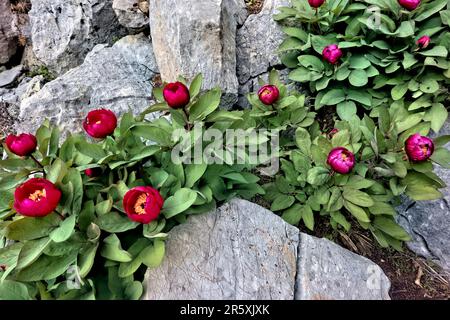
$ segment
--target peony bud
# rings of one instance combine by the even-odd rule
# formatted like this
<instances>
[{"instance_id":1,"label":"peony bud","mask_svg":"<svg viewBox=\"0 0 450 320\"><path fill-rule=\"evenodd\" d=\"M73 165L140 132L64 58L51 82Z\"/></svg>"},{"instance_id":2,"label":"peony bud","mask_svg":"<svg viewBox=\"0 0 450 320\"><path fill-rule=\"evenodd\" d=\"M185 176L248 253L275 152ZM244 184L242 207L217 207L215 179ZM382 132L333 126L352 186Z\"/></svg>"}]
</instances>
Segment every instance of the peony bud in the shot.
<instances>
[{"instance_id":1,"label":"peony bud","mask_svg":"<svg viewBox=\"0 0 450 320\"><path fill-rule=\"evenodd\" d=\"M170 83L165 86L163 90L163 95L165 100L170 107L174 109L184 108L190 101L190 95L189 90L183 83L179 82L174 83Z\"/></svg>"},{"instance_id":2,"label":"peony bud","mask_svg":"<svg viewBox=\"0 0 450 320\"><path fill-rule=\"evenodd\" d=\"M339 59L341 58L342 54L342 52L336 44L332 44L325 47L322 53L324 59L330 63L332 64L336 64Z\"/></svg>"},{"instance_id":3,"label":"peony bud","mask_svg":"<svg viewBox=\"0 0 450 320\"><path fill-rule=\"evenodd\" d=\"M84 171L85 175L91 178L98 177L101 173L102 172L100 168L89 168Z\"/></svg>"},{"instance_id":4,"label":"peony bud","mask_svg":"<svg viewBox=\"0 0 450 320\"><path fill-rule=\"evenodd\" d=\"M19 156L28 156L32 154L32 153L36 151L37 144L37 140L35 136L31 134L21 134L17 136L13 135L9 135L6 139L5 142L8 149L13 153Z\"/></svg>"},{"instance_id":5,"label":"peony bud","mask_svg":"<svg viewBox=\"0 0 450 320\"><path fill-rule=\"evenodd\" d=\"M148 224L153 221L157 219L163 206L164 201L159 192L155 189L151 187L136 187L127 192L124 197L123 202L123 206L129 218L133 221L138 222L144 224Z\"/></svg>"},{"instance_id":6,"label":"peony bud","mask_svg":"<svg viewBox=\"0 0 450 320\"><path fill-rule=\"evenodd\" d=\"M355 165L355 159L354 154L345 148L339 147L334 149L329 153L328 157L327 162L335 172L342 174L346 174L352 171Z\"/></svg>"},{"instance_id":7,"label":"peony bud","mask_svg":"<svg viewBox=\"0 0 450 320\"><path fill-rule=\"evenodd\" d=\"M83 123L83 126L85 130L91 137L95 138L102 139L114 133L117 126L117 118L115 114L111 111L106 109L100 109L98 110L94 110L89 112Z\"/></svg>"},{"instance_id":8,"label":"peony bud","mask_svg":"<svg viewBox=\"0 0 450 320\"><path fill-rule=\"evenodd\" d=\"M276 86L272 85L265 85L258 91L258 95L261 102L266 105L271 105L275 103L278 100L279 96L279 90Z\"/></svg>"},{"instance_id":9,"label":"peony bud","mask_svg":"<svg viewBox=\"0 0 450 320\"><path fill-rule=\"evenodd\" d=\"M429 36L427 36L425 35L418 39L416 43L419 48L424 49L430 44L431 40Z\"/></svg>"},{"instance_id":10,"label":"peony bud","mask_svg":"<svg viewBox=\"0 0 450 320\"><path fill-rule=\"evenodd\" d=\"M398 3L404 8L410 11L414 10L420 5L421 1L422 0L398 0Z\"/></svg>"},{"instance_id":11,"label":"peony bud","mask_svg":"<svg viewBox=\"0 0 450 320\"><path fill-rule=\"evenodd\" d=\"M405 150L409 159L413 162L420 162L427 161L432 155L434 151L434 145L433 141L429 138L416 133L408 138L405 143Z\"/></svg>"},{"instance_id":12,"label":"peony bud","mask_svg":"<svg viewBox=\"0 0 450 320\"><path fill-rule=\"evenodd\" d=\"M51 182L45 179L39 178L32 178L23 184L15 190L15 194L14 209L21 215L29 217L43 217L53 212L58 206L61 196L61 191Z\"/></svg>"},{"instance_id":13,"label":"peony bud","mask_svg":"<svg viewBox=\"0 0 450 320\"><path fill-rule=\"evenodd\" d=\"M326 1L324 0L308 0L309 5L314 8L318 8Z\"/></svg>"},{"instance_id":14,"label":"peony bud","mask_svg":"<svg viewBox=\"0 0 450 320\"><path fill-rule=\"evenodd\" d=\"M340 131L336 128L332 129L328 134L328 136L331 140L332 139L334 135L338 133Z\"/></svg>"}]
</instances>

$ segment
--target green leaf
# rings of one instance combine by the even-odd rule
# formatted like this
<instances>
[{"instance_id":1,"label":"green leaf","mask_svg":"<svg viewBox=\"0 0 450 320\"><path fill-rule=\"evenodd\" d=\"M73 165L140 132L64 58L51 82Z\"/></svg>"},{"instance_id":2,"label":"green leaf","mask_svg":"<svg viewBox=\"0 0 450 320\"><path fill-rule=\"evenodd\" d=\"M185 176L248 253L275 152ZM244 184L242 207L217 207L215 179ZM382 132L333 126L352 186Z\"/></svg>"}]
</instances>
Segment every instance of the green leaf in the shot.
<instances>
[{"instance_id":1,"label":"green leaf","mask_svg":"<svg viewBox=\"0 0 450 320\"><path fill-rule=\"evenodd\" d=\"M99 216L95 222L98 225L100 229L106 231L110 233L120 233L135 229L140 224L131 220L126 216L117 212L109 212L109 213Z\"/></svg>"},{"instance_id":2,"label":"green leaf","mask_svg":"<svg viewBox=\"0 0 450 320\"><path fill-rule=\"evenodd\" d=\"M43 238L41 239L33 240L25 242L25 243L20 252L17 263L17 269L21 269L28 266L37 260L52 241L48 238Z\"/></svg>"},{"instance_id":3,"label":"green leaf","mask_svg":"<svg viewBox=\"0 0 450 320\"><path fill-rule=\"evenodd\" d=\"M203 76L202 74L198 74L192 81L189 89L191 98L192 99L194 98L200 93L203 81Z\"/></svg>"},{"instance_id":4,"label":"green leaf","mask_svg":"<svg viewBox=\"0 0 450 320\"><path fill-rule=\"evenodd\" d=\"M375 202L375 204L371 207L369 209L370 212L375 215L387 215L394 216L396 215L396 211L395 210L390 204L382 202Z\"/></svg>"},{"instance_id":5,"label":"green leaf","mask_svg":"<svg viewBox=\"0 0 450 320\"><path fill-rule=\"evenodd\" d=\"M204 164L191 164L186 166L185 171L186 176L185 187L187 188L191 188L196 184L194 183L198 182L205 173L207 168L207 163L202 163Z\"/></svg>"},{"instance_id":6,"label":"green leaf","mask_svg":"<svg viewBox=\"0 0 450 320\"><path fill-rule=\"evenodd\" d=\"M333 220L344 228L348 233L349 229L350 231L351 225L347 220L343 214L339 212L331 212L330 215Z\"/></svg>"},{"instance_id":7,"label":"green leaf","mask_svg":"<svg viewBox=\"0 0 450 320\"><path fill-rule=\"evenodd\" d=\"M301 55L303 56L299 56L298 60L300 64L301 65L309 70L318 72L322 72L324 69L324 65L322 61L318 57L311 55Z\"/></svg>"},{"instance_id":8,"label":"green leaf","mask_svg":"<svg viewBox=\"0 0 450 320\"><path fill-rule=\"evenodd\" d=\"M431 123L431 128L432 128L434 132L439 132L439 131L443 126L448 117L448 112L444 105L440 103L434 103L431 108L427 111L423 119L426 121L430 121Z\"/></svg>"},{"instance_id":9,"label":"green leaf","mask_svg":"<svg viewBox=\"0 0 450 320\"><path fill-rule=\"evenodd\" d=\"M112 234L103 240L104 244L102 248L100 253L102 257L103 257L110 260L120 262L128 262L132 260L132 258L131 254L124 250L123 250L119 239L116 234Z\"/></svg>"},{"instance_id":10,"label":"green leaf","mask_svg":"<svg viewBox=\"0 0 450 320\"><path fill-rule=\"evenodd\" d=\"M63 242L67 240L72 234L74 230L76 221L76 215L71 215L71 216L65 219L60 225L60 226L53 230L50 234L50 239L57 243Z\"/></svg>"},{"instance_id":11,"label":"green leaf","mask_svg":"<svg viewBox=\"0 0 450 320\"><path fill-rule=\"evenodd\" d=\"M346 98L344 90L340 89L333 89L329 91L322 97L322 98L320 102L321 105L335 105L345 101Z\"/></svg>"},{"instance_id":12,"label":"green leaf","mask_svg":"<svg viewBox=\"0 0 450 320\"><path fill-rule=\"evenodd\" d=\"M16 279L20 281L28 282L46 280L51 280L61 275L66 272L68 268L76 262L76 251L70 254L65 256L52 257L44 255L41 255L36 262L27 267L23 269L17 274Z\"/></svg>"},{"instance_id":13,"label":"green leaf","mask_svg":"<svg viewBox=\"0 0 450 320\"><path fill-rule=\"evenodd\" d=\"M310 206L308 205L306 205L302 207L301 212L302 219L305 225L309 230L314 231L314 215L312 210Z\"/></svg>"},{"instance_id":14,"label":"green leaf","mask_svg":"<svg viewBox=\"0 0 450 320\"><path fill-rule=\"evenodd\" d=\"M296 132L295 133L295 140L296 144L300 150L304 155L310 155L311 151L311 138L309 133L306 129L302 128L297 128Z\"/></svg>"},{"instance_id":15,"label":"green leaf","mask_svg":"<svg viewBox=\"0 0 450 320\"><path fill-rule=\"evenodd\" d=\"M316 167L309 170L307 176L307 182L312 185L319 186L320 186L326 183L330 178L330 173L328 169L321 167Z\"/></svg>"},{"instance_id":16,"label":"green leaf","mask_svg":"<svg viewBox=\"0 0 450 320\"><path fill-rule=\"evenodd\" d=\"M374 201L372 199L368 194L353 188L348 187L344 187L343 190L343 194L342 194L345 200L350 201L350 202L359 206L366 207L370 207L374 205Z\"/></svg>"},{"instance_id":17,"label":"green leaf","mask_svg":"<svg viewBox=\"0 0 450 320\"><path fill-rule=\"evenodd\" d=\"M191 207L197 198L197 193L193 190L187 188L183 188L177 191L176 191L174 195L167 198L165 202L163 207L162 212L167 219L175 216L185 211Z\"/></svg>"},{"instance_id":18,"label":"green leaf","mask_svg":"<svg viewBox=\"0 0 450 320\"><path fill-rule=\"evenodd\" d=\"M450 169L450 152L448 149L444 148L437 148L431 157L432 160L441 166L447 169Z\"/></svg>"},{"instance_id":19,"label":"green leaf","mask_svg":"<svg viewBox=\"0 0 450 320\"><path fill-rule=\"evenodd\" d=\"M80 153L85 155L96 160L103 159L106 155L104 150L100 145L96 144L91 144L83 140L81 140L74 144L76 148Z\"/></svg>"},{"instance_id":20,"label":"green leaf","mask_svg":"<svg viewBox=\"0 0 450 320\"><path fill-rule=\"evenodd\" d=\"M295 197L290 195L280 195L276 197L271 206L271 211L280 211L286 209L290 207L294 204L295 200Z\"/></svg>"},{"instance_id":21,"label":"green leaf","mask_svg":"<svg viewBox=\"0 0 450 320\"><path fill-rule=\"evenodd\" d=\"M21 241L38 239L47 236L54 228L58 226L60 219L56 214L52 214L42 218L29 218L27 217L16 220L9 224L6 229L6 237L11 240Z\"/></svg>"},{"instance_id":22,"label":"green leaf","mask_svg":"<svg viewBox=\"0 0 450 320\"><path fill-rule=\"evenodd\" d=\"M286 222L292 225L298 225L302 217L301 211L302 207L300 204L296 204L291 207L283 212L282 217Z\"/></svg>"},{"instance_id":23,"label":"green leaf","mask_svg":"<svg viewBox=\"0 0 450 320\"><path fill-rule=\"evenodd\" d=\"M113 203L112 199L108 199L108 200L103 201L96 204L95 206L95 210L98 216L101 216L110 213L112 209Z\"/></svg>"},{"instance_id":24,"label":"green leaf","mask_svg":"<svg viewBox=\"0 0 450 320\"><path fill-rule=\"evenodd\" d=\"M159 240L155 240L152 246L150 246L145 249L141 252L140 257L142 261L147 267L151 268L155 268L159 266L162 262L165 254L165 245L164 241Z\"/></svg>"},{"instance_id":25,"label":"green leaf","mask_svg":"<svg viewBox=\"0 0 450 320\"><path fill-rule=\"evenodd\" d=\"M368 68L371 64L369 60L363 55L354 55L350 57L349 62L351 68L356 69L364 69Z\"/></svg>"},{"instance_id":26,"label":"green leaf","mask_svg":"<svg viewBox=\"0 0 450 320\"><path fill-rule=\"evenodd\" d=\"M410 68L418 62L418 61L413 54L406 52L403 53L404 57L402 63L404 69L408 69Z\"/></svg>"},{"instance_id":27,"label":"green leaf","mask_svg":"<svg viewBox=\"0 0 450 320\"><path fill-rule=\"evenodd\" d=\"M350 202L346 201L344 201L344 205L347 210L359 221L366 223L370 223L370 220L367 214L364 209Z\"/></svg>"},{"instance_id":28,"label":"green leaf","mask_svg":"<svg viewBox=\"0 0 450 320\"><path fill-rule=\"evenodd\" d=\"M372 103L372 96L369 94L371 93L366 92L363 90L359 90L349 89L347 93L347 98L349 99L370 107Z\"/></svg>"},{"instance_id":29,"label":"green leaf","mask_svg":"<svg viewBox=\"0 0 450 320\"><path fill-rule=\"evenodd\" d=\"M412 240L408 233L393 220L393 219L381 216L377 216L374 221L373 223L375 227L376 227L380 230L396 239L404 241L408 241Z\"/></svg>"},{"instance_id":30,"label":"green leaf","mask_svg":"<svg viewBox=\"0 0 450 320\"><path fill-rule=\"evenodd\" d=\"M31 299L29 295L28 290L26 285L22 283L10 280L5 280L1 282L0 283L0 300L29 300Z\"/></svg>"},{"instance_id":31,"label":"green leaf","mask_svg":"<svg viewBox=\"0 0 450 320\"><path fill-rule=\"evenodd\" d=\"M352 71L349 77L349 80L350 84L356 87L362 87L368 84L368 77L366 72L364 70L356 69Z\"/></svg>"},{"instance_id":32,"label":"green leaf","mask_svg":"<svg viewBox=\"0 0 450 320\"><path fill-rule=\"evenodd\" d=\"M79 273L81 278L86 278L89 273L93 267L97 251L99 245L100 244L96 243L95 244L91 244L83 253L80 253L78 260Z\"/></svg>"},{"instance_id":33,"label":"green leaf","mask_svg":"<svg viewBox=\"0 0 450 320\"><path fill-rule=\"evenodd\" d=\"M400 100L405 95L408 90L408 84L406 81L405 83L399 84L393 87L391 91L391 95L394 100Z\"/></svg>"},{"instance_id":34,"label":"green leaf","mask_svg":"<svg viewBox=\"0 0 450 320\"><path fill-rule=\"evenodd\" d=\"M447 57L448 53L447 49L443 46L436 46L431 49L424 51L420 51L417 53L424 56L443 57Z\"/></svg>"},{"instance_id":35,"label":"green leaf","mask_svg":"<svg viewBox=\"0 0 450 320\"><path fill-rule=\"evenodd\" d=\"M352 119L357 112L357 108L356 104L352 101L346 101L339 103L336 108L337 113L342 120L346 120L348 121Z\"/></svg>"},{"instance_id":36,"label":"green leaf","mask_svg":"<svg viewBox=\"0 0 450 320\"><path fill-rule=\"evenodd\" d=\"M413 19L416 21L421 22L442 10L447 4L448 6L448 0L439 0L435 1L431 1L423 6L423 11Z\"/></svg>"},{"instance_id":37,"label":"green leaf","mask_svg":"<svg viewBox=\"0 0 450 320\"><path fill-rule=\"evenodd\" d=\"M189 117L190 121L204 120L207 116L216 110L219 106L222 93L221 93L220 89L213 89L200 96L196 103L191 106L190 111Z\"/></svg>"}]
</instances>

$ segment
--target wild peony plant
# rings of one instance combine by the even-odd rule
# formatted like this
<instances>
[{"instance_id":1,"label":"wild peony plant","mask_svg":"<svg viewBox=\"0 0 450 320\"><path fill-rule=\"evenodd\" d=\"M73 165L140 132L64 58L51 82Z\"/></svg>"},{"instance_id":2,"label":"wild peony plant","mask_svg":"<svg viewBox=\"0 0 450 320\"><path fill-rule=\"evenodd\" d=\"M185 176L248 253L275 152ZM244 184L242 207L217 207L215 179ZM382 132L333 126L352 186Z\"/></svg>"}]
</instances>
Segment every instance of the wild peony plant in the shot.
<instances>
[{"instance_id":1,"label":"wild peony plant","mask_svg":"<svg viewBox=\"0 0 450 320\"><path fill-rule=\"evenodd\" d=\"M279 81L275 72L272 72L269 83L280 88L280 100L272 106L266 106L259 101L256 94L249 94L249 100L253 107L249 113L257 126L281 129L284 140L280 154L281 169L271 182L264 185L266 199L271 205L271 210L281 215L288 222L296 226L301 222L309 229L313 231L319 216L328 218L332 228L349 231L354 223L371 232L382 247L391 246L401 251L403 241L407 241L411 238L395 221L396 210L395 205L402 196L407 196L417 201L438 199L443 196L438 189L445 187L445 183L433 172L433 162L446 168L450 168L450 152L443 146L450 141L450 136L442 136L433 140L427 137L431 127L426 123L417 124L403 104L396 102L389 109L380 105L374 119L366 115L361 119L355 115L349 120L336 121L334 129L330 132L322 132L318 122L314 120L314 114L304 104L305 97L297 92L288 90Z\"/></svg>"},{"instance_id":2,"label":"wild peony plant","mask_svg":"<svg viewBox=\"0 0 450 320\"><path fill-rule=\"evenodd\" d=\"M285 25L284 30L287 36L280 48L283 63L292 70L289 76L291 80L299 82L309 89L314 101L316 110L326 106L335 106L337 113L342 120L350 120L356 114L362 115L383 106L399 103L415 116L417 123L421 121L428 122L434 131L438 132L447 118L448 90L450 75L450 62L448 52L450 45L450 10L447 0L420 1L416 0L373 0L363 1L341 0L331 0L324 3L304 0L291 0L292 6L281 8L275 19Z\"/></svg>"},{"instance_id":3,"label":"wild peony plant","mask_svg":"<svg viewBox=\"0 0 450 320\"><path fill-rule=\"evenodd\" d=\"M199 143L210 144L195 137L192 125L200 123L205 128L212 126L225 130L242 121L242 112L217 111L222 93L217 89L201 93L202 77L197 76L188 90L185 79L175 85L169 84L163 89L154 89L160 102L136 117L127 112L119 122L113 112L103 109L91 111L82 124L88 136L80 134L69 135L61 144L59 129L45 123L32 135L9 136L4 145L7 156L0 164L0 299L139 299L143 292L142 282L146 268L158 267L164 256L167 233L176 225L184 222L189 215L206 212L232 197L250 198L265 191L257 184L259 178L249 172L253 167L244 164L238 165L224 163L210 164L203 162L173 162L172 152L180 143L179 136L172 134L177 130L182 130L183 136L190 137L188 146L183 145L183 151ZM151 121L145 120L145 115L162 109L172 115L172 122L163 117Z\"/></svg>"}]
</instances>

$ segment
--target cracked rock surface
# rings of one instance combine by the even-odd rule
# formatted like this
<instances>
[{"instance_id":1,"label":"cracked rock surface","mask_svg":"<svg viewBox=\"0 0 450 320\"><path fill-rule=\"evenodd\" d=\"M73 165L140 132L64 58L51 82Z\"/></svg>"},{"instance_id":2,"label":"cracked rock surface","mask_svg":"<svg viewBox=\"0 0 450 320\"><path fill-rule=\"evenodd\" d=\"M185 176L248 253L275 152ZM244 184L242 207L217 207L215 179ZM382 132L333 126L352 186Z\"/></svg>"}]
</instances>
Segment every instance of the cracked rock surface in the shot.
<instances>
[{"instance_id":1,"label":"cracked rock surface","mask_svg":"<svg viewBox=\"0 0 450 320\"><path fill-rule=\"evenodd\" d=\"M36 130L45 119L49 119L52 123L59 125L62 130L68 132L77 132L81 130L82 120L91 109L109 108L119 116L130 110L137 114L149 106L152 100L152 90L151 79L157 74L158 70L154 57L151 42L144 34L123 37L112 46L104 45L97 45L86 58L83 64L52 81L48 83L38 92L21 101L18 127L26 132Z\"/></svg>"},{"instance_id":2,"label":"cracked rock surface","mask_svg":"<svg viewBox=\"0 0 450 320\"><path fill-rule=\"evenodd\" d=\"M418 254L434 261L449 273L450 270L450 185L445 188L440 190L444 196L441 200L414 202L410 200L404 202L401 206L397 208L399 213L398 221L410 234L414 239L406 244L413 251ZM450 171L443 168L435 164L435 172L443 181L450 182ZM450 135L450 123L448 120L438 135ZM450 143L445 147L450 148Z\"/></svg>"},{"instance_id":3,"label":"cracked rock surface","mask_svg":"<svg viewBox=\"0 0 450 320\"><path fill-rule=\"evenodd\" d=\"M319 239L303 234L296 228L286 223L282 219L266 209L247 201L235 199L210 214L191 216L186 223L175 228L170 233L166 248L166 256L161 266L155 269L149 269L146 276L146 300L173 299L230 299L234 300L251 299L269 299L280 300L303 299L389 299L390 282L378 266L369 260L352 253L325 239Z\"/></svg>"},{"instance_id":4,"label":"cracked rock surface","mask_svg":"<svg viewBox=\"0 0 450 320\"><path fill-rule=\"evenodd\" d=\"M126 30L121 27L112 7L113 0L31 0L33 10L29 12L33 50L37 58L45 64L50 70L59 75L82 63L85 57L95 45L103 43L111 43L114 38L126 35Z\"/></svg>"}]
</instances>

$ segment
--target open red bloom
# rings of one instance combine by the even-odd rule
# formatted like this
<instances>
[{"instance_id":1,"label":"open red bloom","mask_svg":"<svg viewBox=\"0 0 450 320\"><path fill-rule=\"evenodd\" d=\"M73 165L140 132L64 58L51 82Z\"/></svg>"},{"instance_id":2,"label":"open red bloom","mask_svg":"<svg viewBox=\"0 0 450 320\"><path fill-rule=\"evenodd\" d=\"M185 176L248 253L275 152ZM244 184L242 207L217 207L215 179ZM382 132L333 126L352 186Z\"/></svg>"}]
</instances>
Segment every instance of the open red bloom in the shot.
<instances>
[{"instance_id":1,"label":"open red bloom","mask_svg":"<svg viewBox=\"0 0 450 320\"><path fill-rule=\"evenodd\" d=\"M342 54L342 52L340 48L335 44L332 44L325 47L322 53L324 59L330 63L332 64L336 64L339 59L341 58Z\"/></svg>"},{"instance_id":2,"label":"open red bloom","mask_svg":"<svg viewBox=\"0 0 450 320\"><path fill-rule=\"evenodd\" d=\"M328 157L327 162L335 172L343 174L349 173L354 168L355 164L355 159L354 154L347 149L342 147L339 147L334 149L329 153Z\"/></svg>"},{"instance_id":3,"label":"open red bloom","mask_svg":"<svg viewBox=\"0 0 450 320\"><path fill-rule=\"evenodd\" d=\"M276 86L272 85L266 85L262 87L261 87L259 91L258 90L258 95L261 102L266 105L271 105L277 101L280 95L279 90Z\"/></svg>"},{"instance_id":4,"label":"open red bloom","mask_svg":"<svg viewBox=\"0 0 450 320\"><path fill-rule=\"evenodd\" d=\"M53 183L45 179L39 178L32 178L23 184L15 190L15 195L14 208L19 214L30 217L43 217L53 212L58 206L62 193Z\"/></svg>"},{"instance_id":5,"label":"open red bloom","mask_svg":"<svg viewBox=\"0 0 450 320\"><path fill-rule=\"evenodd\" d=\"M89 112L83 123L83 126L86 132L92 137L101 139L113 134L113 133L117 126L117 118L115 114L111 111L106 109L100 109L98 110L93 110Z\"/></svg>"},{"instance_id":6,"label":"open red bloom","mask_svg":"<svg viewBox=\"0 0 450 320\"><path fill-rule=\"evenodd\" d=\"M421 1L422 0L398 0L398 3L403 7L406 9L411 11L414 10L420 5Z\"/></svg>"},{"instance_id":7,"label":"open red bloom","mask_svg":"<svg viewBox=\"0 0 450 320\"><path fill-rule=\"evenodd\" d=\"M26 156L30 155L36 151L37 144L37 140L35 136L31 134L21 134L17 136L15 135L10 135L6 138L5 142L8 149L13 153L19 156Z\"/></svg>"},{"instance_id":8,"label":"open red bloom","mask_svg":"<svg viewBox=\"0 0 450 320\"><path fill-rule=\"evenodd\" d=\"M434 145L433 141L429 138L416 133L408 138L405 143L405 150L407 154L409 159L413 162L420 162L427 161L432 155L434 151Z\"/></svg>"},{"instance_id":9,"label":"open red bloom","mask_svg":"<svg viewBox=\"0 0 450 320\"><path fill-rule=\"evenodd\" d=\"M164 201L159 192L155 189L151 187L137 187L128 191L125 195L123 201L123 206L129 218L134 221L144 224L148 224L153 221L157 219L163 206Z\"/></svg>"},{"instance_id":10,"label":"open red bloom","mask_svg":"<svg viewBox=\"0 0 450 320\"><path fill-rule=\"evenodd\" d=\"M324 0L308 0L309 5L314 8L318 8L326 1Z\"/></svg>"},{"instance_id":11,"label":"open red bloom","mask_svg":"<svg viewBox=\"0 0 450 320\"><path fill-rule=\"evenodd\" d=\"M179 82L170 83L165 86L163 90L163 95L165 100L170 107L176 109L183 108L189 103L190 99L190 95L189 90L183 83Z\"/></svg>"},{"instance_id":12,"label":"open red bloom","mask_svg":"<svg viewBox=\"0 0 450 320\"><path fill-rule=\"evenodd\" d=\"M423 36L417 40L416 44L417 44L419 48L424 49L430 44L431 40L429 36L423 35L425 36Z\"/></svg>"}]
</instances>

